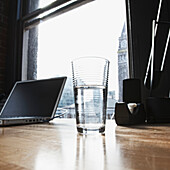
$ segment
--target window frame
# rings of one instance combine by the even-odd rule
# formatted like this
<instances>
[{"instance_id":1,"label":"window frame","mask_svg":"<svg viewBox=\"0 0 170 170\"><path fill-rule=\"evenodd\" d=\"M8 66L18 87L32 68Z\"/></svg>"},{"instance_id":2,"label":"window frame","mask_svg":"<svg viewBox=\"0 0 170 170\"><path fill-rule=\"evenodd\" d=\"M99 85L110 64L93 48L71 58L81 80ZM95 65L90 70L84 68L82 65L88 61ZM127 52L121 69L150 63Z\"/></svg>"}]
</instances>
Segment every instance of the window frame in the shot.
<instances>
[{"instance_id":1,"label":"window frame","mask_svg":"<svg viewBox=\"0 0 170 170\"><path fill-rule=\"evenodd\" d=\"M37 18L36 17L45 12L64 4L66 2L72 1L70 0L61 0L55 1L47 6L44 7L36 10L30 13L28 13L28 0L16 0L15 2L13 1L12 0L13 4L11 2L11 8L12 14L10 14L16 17L12 20L16 23L9 29L13 30L12 38L11 39L15 41L9 46L14 49L14 50L13 54L10 54L10 58L13 58L13 60L9 62L8 63L8 68L12 67L13 68L8 71L8 79L10 82L8 81L8 90L9 92L15 82L24 78L22 78L23 70L22 66L23 60L23 47L24 49L23 41L24 31L25 29L29 29L31 25L32 26L35 27L40 22L55 16L60 15L68 11L90 2L95 1L96 0L80 0L74 1L68 5L67 6L63 6L50 14L46 15L41 18ZM131 17L129 13L130 13L129 3L127 3L131 0L124 0L126 1L125 6L126 4L127 26L128 41L129 61L129 67L130 77L133 77L133 54L132 46L131 33L131 26L130 22L129 22ZM35 20L31 20L35 18L36 18Z\"/></svg>"},{"instance_id":2,"label":"window frame","mask_svg":"<svg viewBox=\"0 0 170 170\"><path fill-rule=\"evenodd\" d=\"M149 89L144 85L144 81L146 74L147 68L149 61L149 57L151 49L152 37L152 21L157 19L160 0L144 0L140 1L130 0L126 0L127 24L128 45L129 51L129 61L131 77L133 78L137 78L141 80L141 88L142 100L144 104L146 99L146 98L150 96L150 89ZM159 20L162 21L169 21L170 19L170 3L168 0L164 0L163 2L162 0L162 7L161 7ZM155 62L161 63L158 58L154 60L154 64L158 64ZM159 89L161 94L162 92L163 94L163 88ZM160 47L157 47L158 52L159 50L161 51ZM169 67L168 62L167 63L167 68ZM168 69L165 71L170 73ZM164 83L168 85L168 82ZM148 76L149 78L150 80L150 76Z\"/></svg>"},{"instance_id":3,"label":"window frame","mask_svg":"<svg viewBox=\"0 0 170 170\"><path fill-rule=\"evenodd\" d=\"M26 61L27 59L26 55L24 55L24 48L26 47L24 43L26 43L24 40L25 36L27 36L25 33L28 29L35 28L39 23L47 20L57 16L74 9L80 6L84 5L93 1L96 1L94 0L61 0L55 1L46 6L42 8L39 8L29 13L28 6L29 5L28 0L18 0L17 3L17 27L18 31L17 36L17 52L18 60L17 58L18 66L17 65L18 70L16 72L16 76L15 80L26 80L28 75L27 74L27 66L24 66ZM39 16L53 9L55 9L55 10L41 17ZM32 77L29 79L33 79L33 77Z\"/></svg>"}]
</instances>

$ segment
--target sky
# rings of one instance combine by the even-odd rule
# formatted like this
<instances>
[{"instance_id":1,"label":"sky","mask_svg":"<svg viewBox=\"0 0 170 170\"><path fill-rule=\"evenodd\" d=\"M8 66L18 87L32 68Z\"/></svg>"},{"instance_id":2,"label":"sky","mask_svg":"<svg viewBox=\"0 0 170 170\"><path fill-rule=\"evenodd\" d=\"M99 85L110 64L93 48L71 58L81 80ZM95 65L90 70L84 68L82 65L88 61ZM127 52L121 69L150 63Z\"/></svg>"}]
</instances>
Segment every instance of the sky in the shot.
<instances>
[{"instance_id":1,"label":"sky","mask_svg":"<svg viewBox=\"0 0 170 170\"><path fill-rule=\"evenodd\" d=\"M96 0L66 13L49 20L39 25L38 59L38 78L54 77L57 75L72 77L71 61L76 58L88 56L96 56L105 58L110 61L109 76L109 90L118 90L118 67L117 63L118 40L121 35L122 28L125 22L125 4L124 0Z\"/></svg>"}]
</instances>

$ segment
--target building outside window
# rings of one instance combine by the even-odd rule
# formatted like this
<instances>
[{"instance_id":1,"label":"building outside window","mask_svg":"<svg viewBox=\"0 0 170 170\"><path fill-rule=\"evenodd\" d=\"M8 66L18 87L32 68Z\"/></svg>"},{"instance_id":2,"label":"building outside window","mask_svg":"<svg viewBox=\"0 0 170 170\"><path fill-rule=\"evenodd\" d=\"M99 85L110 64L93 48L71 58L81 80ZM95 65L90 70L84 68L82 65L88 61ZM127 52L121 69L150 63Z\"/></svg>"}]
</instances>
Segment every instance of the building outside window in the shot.
<instances>
[{"instance_id":1,"label":"building outside window","mask_svg":"<svg viewBox=\"0 0 170 170\"><path fill-rule=\"evenodd\" d=\"M128 78L129 76L129 71L128 67L129 69L128 62L128 52L127 39L127 35L126 26L124 25L122 29L121 36L119 38L118 56L118 75L119 93L119 97L118 101L121 102L123 101L123 80Z\"/></svg>"}]
</instances>

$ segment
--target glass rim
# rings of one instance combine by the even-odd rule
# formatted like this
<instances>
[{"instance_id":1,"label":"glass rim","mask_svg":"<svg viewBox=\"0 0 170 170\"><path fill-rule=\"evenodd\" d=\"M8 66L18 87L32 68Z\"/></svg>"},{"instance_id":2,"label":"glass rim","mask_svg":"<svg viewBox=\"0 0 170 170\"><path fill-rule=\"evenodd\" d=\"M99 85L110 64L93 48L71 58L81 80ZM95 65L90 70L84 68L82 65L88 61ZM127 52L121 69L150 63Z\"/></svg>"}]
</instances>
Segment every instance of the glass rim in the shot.
<instances>
[{"instance_id":1,"label":"glass rim","mask_svg":"<svg viewBox=\"0 0 170 170\"><path fill-rule=\"evenodd\" d=\"M87 58L92 59L96 59L94 58L99 59L101 59L107 61L109 63L111 62L107 59L103 57L93 56L83 56L85 57L80 57L76 58L71 61L73 63L75 61L82 59L87 59L85 58L89 59Z\"/></svg>"}]
</instances>

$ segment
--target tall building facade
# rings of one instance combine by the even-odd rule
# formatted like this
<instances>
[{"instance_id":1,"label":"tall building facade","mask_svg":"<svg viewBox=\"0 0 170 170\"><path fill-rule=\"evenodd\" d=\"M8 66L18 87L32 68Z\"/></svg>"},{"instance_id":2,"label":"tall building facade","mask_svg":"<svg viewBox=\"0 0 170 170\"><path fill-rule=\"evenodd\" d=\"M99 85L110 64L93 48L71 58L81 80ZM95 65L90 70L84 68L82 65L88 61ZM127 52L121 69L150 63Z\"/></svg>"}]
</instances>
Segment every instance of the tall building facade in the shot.
<instances>
[{"instance_id":1,"label":"tall building facade","mask_svg":"<svg viewBox=\"0 0 170 170\"><path fill-rule=\"evenodd\" d=\"M121 33L121 37L120 35L119 39L118 56L118 76L119 92L119 102L122 102L123 100L123 80L129 77L128 60L128 55L127 38L127 33L125 23L124 25Z\"/></svg>"}]
</instances>

